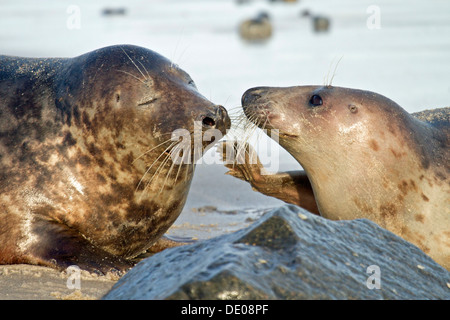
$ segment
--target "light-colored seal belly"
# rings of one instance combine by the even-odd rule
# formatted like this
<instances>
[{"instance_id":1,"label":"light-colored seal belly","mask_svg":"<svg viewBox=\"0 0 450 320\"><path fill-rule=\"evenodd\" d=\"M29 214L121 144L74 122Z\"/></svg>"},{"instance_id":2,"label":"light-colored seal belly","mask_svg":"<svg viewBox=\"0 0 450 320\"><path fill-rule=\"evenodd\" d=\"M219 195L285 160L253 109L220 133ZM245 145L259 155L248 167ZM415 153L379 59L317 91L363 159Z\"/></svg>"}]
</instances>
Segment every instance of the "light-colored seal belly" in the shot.
<instances>
[{"instance_id":1,"label":"light-colored seal belly","mask_svg":"<svg viewBox=\"0 0 450 320\"><path fill-rule=\"evenodd\" d=\"M104 48L70 59L34 59L0 56L0 179L0 243L0 263L30 263L62 268L75 264L84 269L103 273L113 270L124 271L134 264L129 259L143 252L162 236L179 215L186 200L194 169L193 162L175 163L174 156L181 148L178 140L172 140L172 133L179 128L193 135L196 124L199 131L214 130L223 135L229 126L229 118L224 108L213 104L200 94L188 74L157 53L141 47L124 45ZM205 140L200 147L207 147L211 142Z\"/></svg>"},{"instance_id":2,"label":"light-colored seal belly","mask_svg":"<svg viewBox=\"0 0 450 320\"><path fill-rule=\"evenodd\" d=\"M368 218L416 245L446 268L450 270L450 239L449 174L450 170L449 121L450 107L411 115L391 100L373 92L335 87L305 86L301 87L275 88L263 87L250 89L242 96L242 105L246 116L254 123L268 130L272 137L278 138L280 143L303 167L304 171L265 176L261 174L261 166L253 164L230 166L230 174L248 180L255 189L264 193L301 206L330 219L345 219ZM247 175L242 175L244 169Z\"/></svg>"}]
</instances>

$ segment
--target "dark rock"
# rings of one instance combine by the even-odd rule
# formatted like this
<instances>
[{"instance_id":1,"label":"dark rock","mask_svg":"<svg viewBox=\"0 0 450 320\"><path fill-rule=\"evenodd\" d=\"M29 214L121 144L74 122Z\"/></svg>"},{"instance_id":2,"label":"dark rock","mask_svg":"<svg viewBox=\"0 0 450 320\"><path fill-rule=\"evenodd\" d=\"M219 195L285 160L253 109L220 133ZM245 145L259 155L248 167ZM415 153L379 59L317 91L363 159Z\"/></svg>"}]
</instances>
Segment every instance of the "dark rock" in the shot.
<instances>
[{"instance_id":1,"label":"dark rock","mask_svg":"<svg viewBox=\"0 0 450 320\"><path fill-rule=\"evenodd\" d=\"M185 246L169 249L144 260L120 279L104 299L450 299L450 273L436 263L415 246L365 219L346 221L331 221L311 214L293 205L287 205L269 212L251 226L237 232ZM379 282L372 281L373 271L368 273L368 266L379 267ZM380 289L370 289L371 284L380 284Z\"/></svg>"}]
</instances>

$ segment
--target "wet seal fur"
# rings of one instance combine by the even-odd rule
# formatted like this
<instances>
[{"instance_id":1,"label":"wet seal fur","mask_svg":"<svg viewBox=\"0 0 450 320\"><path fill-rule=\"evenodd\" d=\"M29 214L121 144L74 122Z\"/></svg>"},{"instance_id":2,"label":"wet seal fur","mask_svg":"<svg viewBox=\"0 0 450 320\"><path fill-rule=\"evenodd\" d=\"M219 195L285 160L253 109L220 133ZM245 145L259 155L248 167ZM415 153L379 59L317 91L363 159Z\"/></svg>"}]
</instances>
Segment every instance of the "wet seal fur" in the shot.
<instances>
[{"instance_id":1,"label":"wet seal fur","mask_svg":"<svg viewBox=\"0 0 450 320\"><path fill-rule=\"evenodd\" d=\"M250 164L248 154L245 164L228 164L229 174L250 182L254 189L263 193L303 207L326 218L335 220L344 219L367 218L413 243L446 268L450 270L450 258L449 163L450 107L410 114L390 99L373 92L328 86L301 86L281 88L260 87L247 90L242 97L242 106L247 119L279 139L279 143L300 163L304 170L270 175L262 174L263 167L259 162Z\"/></svg>"},{"instance_id":2,"label":"wet seal fur","mask_svg":"<svg viewBox=\"0 0 450 320\"><path fill-rule=\"evenodd\" d=\"M224 134L230 123L226 110L221 106L216 106L201 95L189 75L165 58L153 51L135 46L124 45L103 48L74 58L55 58L41 59L0 56L0 264L35 264L64 269L72 264L94 272L124 271L134 264L129 260L145 251L157 241L175 221L184 206L194 170L194 164L174 164L171 156L178 143L171 140L172 131L182 128L193 133L195 120L201 123L202 130L217 129Z\"/></svg>"}]
</instances>

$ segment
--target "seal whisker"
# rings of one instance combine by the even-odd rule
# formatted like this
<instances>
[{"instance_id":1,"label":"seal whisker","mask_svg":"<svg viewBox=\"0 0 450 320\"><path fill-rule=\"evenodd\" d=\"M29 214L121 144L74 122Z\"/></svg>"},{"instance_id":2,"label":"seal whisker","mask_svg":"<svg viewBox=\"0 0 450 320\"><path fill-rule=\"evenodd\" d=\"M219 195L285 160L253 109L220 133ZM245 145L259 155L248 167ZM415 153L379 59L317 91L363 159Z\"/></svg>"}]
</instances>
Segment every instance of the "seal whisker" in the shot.
<instances>
[{"instance_id":1,"label":"seal whisker","mask_svg":"<svg viewBox=\"0 0 450 320\"><path fill-rule=\"evenodd\" d=\"M175 184L178 179L179 174L182 166L182 163L180 163L178 168L176 176L174 182L174 186ZM178 150L179 145L178 145L174 147L171 152L173 151L174 153L176 148L177 152Z\"/></svg>"},{"instance_id":2,"label":"seal whisker","mask_svg":"<svg viewBox=\"0 0 450 320\"><path fill-rule=\"evenodd\" d=\"M236 116L237 122L232 123L232 130L238 131L235 136L236 141L235 155L234 156L237 161L233 161L233 168L241 159L245 159L246 152L250 157L251 156L247 148L248 141L256 131L258 135L257 139L259 139L260 130L256 124L251 121L256 121L257 117L255 112L250 113L247 118L245 114L241 112L239 116ZM236 138L239 137L237 140Z\"/></svg>"},{"instance_id":3,"label":"seal whisker","mask_svg":"<svg viewBox=\"0 0 450 320\"><path fill-rule=\"evenodd\" d=\"M147 69L144 65L139 59L138 61L139 63L143 68L147 75L146 79L145 77L144 77L146 80L151 78L149 73Z\"/></svg>"},{"instance_id":4,"label":"seal whisker","mask_svg":"<svg viewBox=\"0 0 450 320\"><path fill-rule=\"evenodd\" d=\"M145 81L143 81L143 80L128 72L121 70L116 70L116 71L124 73L132 77L146 85Z\"/></svg>"},{"instance_id":5,"label":"seal whisker","mask_svg":"<svg viewBox=\"0 0 450 320\"><path fill-rule=\"evenodd\" d=\"M158 194L159 194L163 191L165 186L166 186L168 179L175 165L178 165L178 169L177 172L176 177L174 181L173 186L175 185L178 178L178 175L183 164L182 160L179 164L175 163L177 162L172 161L172 163L166 175L166 177ZM175 145L170 151L170 156L172 157L174 152L175 153L178 152L181 148L180 144L182 143L180 142L179 144Z\"/></svg>"},{"instance_id":6,"label":"seal whisker","mask_svg":"<svg viewBox=\"0 0 450 320\"><path fill-rule=\"evenodd\" d=\"M151 169L156 162L164 155L166 151L170 149L171 147L177 143L178 142L173 142L162 152L161 153L154 161L149 167L144 174L140 180L137 186L135 191L137 191L140 185L147 174Z\"/></svg>"},{"instance_id":7,"label":"seal whisker","mask_svg":"<svg viewBox=\"0 0 450 320\"><path fill-rule=\"evenodd\" d=\"M192 172L194 175L196 167L195 164L194 159L191 160ZM185 179L186 177L185 181L187 181L187 173L186 175Z\"/></svg>"},{"instance_id":8,"label":"seal whisker","mask_svg":"<svg viewBox=\"0 0 450 320\"><path fill-rule=\"evenodd\" d=\"M155 176L159 177L160 173L161 173L162 169L172 157L173 155L174 149L179 150L178 146L181 144L181 141L174 141L170 146L163 151L163 153L157 158L161 157L165 152L166 154L166 156L151 178L148 182L147 185L155 178ZM169 171L171 170L169 167ZM165 184L164 182L163 187ZM173 160L172 163L173 165Z\"/></svg>"},{"instance_id":9,"label":"seal whisker","mask_svg":"<svg viewBox=\"0 0 450 320\"><path fill-rule=\"evenodd\" d=\"M174 141L170 139L167 140L150 149L143 153L135 159L132 163L132 164L145 155L157 148L171 141Z\"/></svg>"},{"instance_id":10,"label":"seal whisker","mask_svg":"<svg viewBox=\"0 0 450 320\"><path fill-rule=\"evenodd\" d=\"M161 192L165 185L166 185L168 178L172 171L172 170L177 163L173 161L169 169L167 174L160 192ZM170 155L172 158L173 160L173 156L174 152L176 154L181 148L181 142L176 145L170 150ZM179 168L176 178L174 181L174 185L175 184L178 176L179 171L182 165L182 162L184 161L180 161L179 165L178 163Z\"/></svg>"},{"instance_id":11,"label":"seal whisker","mask_svg":"<svg viewBox=\"0 0 450 320\"><path fill-rule=\"evenodd\" d=\"M169 152L164 159L153 174L152 176L146 184L144 191L147 189L155 177L159 177L163 167L167 164L167 161L171 158L171 154ZM160 156L166 153L164 151ZM156 194L159 195L159 194L160 193Z\"/></svg>"},{"instance_id":12,"label":"seal whisker","mask_svg":"<svg viewBox=\"0 0 450 320\"><path fill-rule=\"evenodd\" d=\"M232 133L232 131L239 131L241 130L245 131L247 126L249 126L253 125L247 118L244 113L241 112L240 114L233 117L230 117L231 121L231 128L230 132Z\"/></svg>"},{"instance_id":13,"label":"seal whisker","mask_svg":"<svg viewBox=\"0 0 450 320\"><path fill-rule=\"evenodd\" d=\"M180 173L182 166L182 164L179 164L176 176L174 181L174 185L175 185L178 179L178 177Z\"/></svg>"},{"instance_id":14,"label":"seal whisker","mask_svg":"<svg viewBox=\"0 0 450 320\"><path fill-rule=\"evenodd\" d=\"M188 177L188 175L189 167L188 169L189 164L188 162L187 167L185 174L184 181L187 181ZM192 159L191 162L193 162Z\"/></svg>"},{"instance_id":15,"label":"seal whisker","mask_svg":"<svg viewBox=\"0 0 450 320\"><path fill-rule=\"evenodd\" d=\"M226 106L231 96L230 94L225 101L225 103L221 104L225 106Z\"/></svg>"},{"instance_id":16,"label":"seal whisker","mask_svg":"<svg viewBox=\"0 0 450 320\"><path fill-rule=\"evenodd\" d=\"M237 106L235 107L234 107L227 109L229 113L232 111L239 110L237 111L242 111L242 106Z\"/></svg>"},{"instance_id":17,"label":"seal whisker","mask_svg":"<svg viewBox=\"0 0 450 320\"><path fill-rule=\"evenodd\" d=\"M267 115L261 129L264 130L266 129L266 125L269 123L270 124L269 116L268 118Z\"/></svg>"},{"instance_id":18,"label":"seal whisker","mask_svg":"<svg viewBox=\"0 0 450 320\"><path fill-rule=\"evenodd\" d=\"M195 149L193 153L192 150L189 150L190 154L188 155L190 158L190 163L192 166L192 174L194 174L195 170ZM189 163L186 165L188 165L185 173L185 181L187 181L188 177L189 167Z\"/></svg>"},{"instance_id":19,"label":"seal whisker","mask_svg":"<svg viewBox=\"0 0 450 320\"><path fill-rule=\"evenodd\" d=\"M164 189L165 186L172 171L175 164L176 163L172 161L172 162L166 174L166 176L164 180L158 193L158 195L161 194ZM166 160L166 164L168 160L168 158L167 157ZM170 153L170 157L172 156Z\"/></svg>"},{"instance_id":20,"label":"seal whisker","mask_svg":"<svg viewBox=\"0 0 450 320\"><path fill-rule=\"evenodd\" d=\"M121 49L128 58L141 74L143 77L145 81L146 78L144 74L134 61L126 52L121 46Z\"/></svg>"},{"instance_id":21,"label":"seal whisker","mask_svg":"<svg viewBox=\"0 0 450 320\"><path fill-rule=\"evenodd\" d=\"M324 76L324 86L328 87L332 86L332 83L336 74L337 69L343 57L342 55L336 63L330 80L330 71L334 62L334 58L333 60L330 64L329 70L328 70L326 78Z\"/></svg>"}]
</instances>

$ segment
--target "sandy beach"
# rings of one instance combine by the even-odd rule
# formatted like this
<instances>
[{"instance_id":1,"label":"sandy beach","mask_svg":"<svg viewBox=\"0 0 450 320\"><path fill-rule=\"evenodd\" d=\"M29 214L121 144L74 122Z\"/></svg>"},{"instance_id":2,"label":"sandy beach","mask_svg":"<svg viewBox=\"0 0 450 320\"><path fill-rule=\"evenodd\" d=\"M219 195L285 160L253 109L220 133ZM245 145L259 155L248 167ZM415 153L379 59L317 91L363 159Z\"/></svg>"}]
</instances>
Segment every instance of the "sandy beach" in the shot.
<instances>
[{"instance_id":1,"label":"sandy beach","mask_svg":"<svg viewBox=\"0 0 450 320\"><path fill-rule=\"evenodd\" d=\"M194 0L148 1L144 4L139 0L125 1L52 1L36 3L30 0L2 1L0 8L0 54L36 57L72 57L104 46L125 43L143 46L163 54L189 73L205 97L231 110L239 106L242 93L250 87L265 85L270 86L287 86L325 83L333 77L333 85L374 91L389 97L410 112L433 108L448 106L450 101L450 85L448 81L450 70L450 2L443 0L432 1L414 0L404 4L387 0L379 1L380 19L378 27L370 28L373 1L348 0L337 2L330 0L306 0L291 4L256 1L241 5L231 0ZM269 208L280 206L283 202L254 192L248 184L226 175L227 169L217 161L204 162L197 167L187 202L179 218L168 232L169 236L190 238L200 240L235 231L247 226L257 219ZM99 299L116 283L114 278L81 275L81 289L69 289L67 283L68 275L51 269L37 266L0 266L0 299ZM239 38L238 27L241 21L255 16L262 11L267 12L273 25L273 37L264 43L250 44ZM264 165L275 171L293 170L301 168L285 150L277 149ZM310 20L301 16L303 9L330 18L332 28L327 32L318 34L313 31ZM263 151L274 147L262 133L259 139L251 138L251 144L260 144ZM125 15L106 16L101 13L106 8L126 8ZM214 158L215 150L210 150L204 157ZM74 12L80 12L79 20L72 20ZM226 139L235 138L231 133Z\"/></svg>"},{"instance_id":2,"label":"sandy beach","mask_svg":"<svg viewBox=\"0 0 450 320\"><path fill-rule=\"evenodd\" d=\"M71 288L69 277L65 274L49 268L39 266L21 265L10 265L6 266L0 266L0 300L92 300L101 298L105 293L109 291L116 281L104 276L98 277L87 275L82 275L80 280L81 288ZM69 287L67 284L69 279Z\"/></svg>"}]
</instances>

